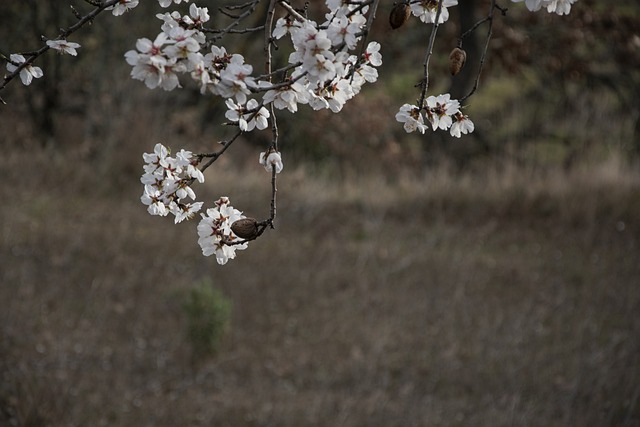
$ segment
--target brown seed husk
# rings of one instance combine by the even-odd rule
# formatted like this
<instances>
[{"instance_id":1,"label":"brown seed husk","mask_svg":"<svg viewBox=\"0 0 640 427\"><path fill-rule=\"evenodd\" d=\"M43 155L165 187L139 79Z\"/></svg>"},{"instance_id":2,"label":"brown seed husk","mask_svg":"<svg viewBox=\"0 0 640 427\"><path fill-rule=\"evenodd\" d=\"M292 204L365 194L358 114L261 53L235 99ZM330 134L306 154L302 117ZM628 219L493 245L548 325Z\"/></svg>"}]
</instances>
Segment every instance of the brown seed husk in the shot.
<instances>
[{"instance_id":1,"label":"brown seed husk","mask_svg":"<svg viewBox=\"0 0 640 427\"><path fill-rule=\"evenodd\" d=\"M449 63L450 71L453 76L457 75L463 67L465 63L466 59L466 52L460 48L456 47L451 52L449 58Z\"/></svg>"},{"instance_id":2,"label":"brown seed husk","mask_svg":"<svg viewBox=\"0 0 640 427\"><path fill-rule=\"evenodd\" d=\"M258 231L257 225L257 221L252 218L242 218L232 223L231 230L239 237L245 239L250 239L256 236Z\"/></svg>"},{"instance_id":3,"label":"brown seed husk","mask_svg":"<svg viewBox=\"0 0 640 427\"><path fill-rule=\"evenodd\" d=\"M406 3L399 3L393 7L390 13L389 20L392 29L396 29L402 26L406 22L410 15L410 6Z\"/></svg>"}]
</instances>

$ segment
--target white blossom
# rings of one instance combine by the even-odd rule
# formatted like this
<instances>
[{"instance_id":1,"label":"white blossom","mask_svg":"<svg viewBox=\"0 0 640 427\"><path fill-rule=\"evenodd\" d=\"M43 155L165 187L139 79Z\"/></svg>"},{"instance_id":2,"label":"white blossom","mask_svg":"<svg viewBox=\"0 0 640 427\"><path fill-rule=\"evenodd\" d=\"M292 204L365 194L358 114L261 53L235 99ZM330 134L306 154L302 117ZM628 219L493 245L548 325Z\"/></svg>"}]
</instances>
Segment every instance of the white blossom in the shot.
<instances>
[{"instance_id":1,"label":"white blossom","mask_svg":"<svg viewBox=\"0 0 640 427\"><path fill-rule=\"evenodd\" d=\"M326 33L332 45L337 46L344 43L348 49L353 49L355 48L360 37L358 36L366 22L366 18L361 14L356 14L350 17L341 16L331 20L326 30Z\"/></svg>"},{"instance_id":2,"label":"white blossom","mask_svg":"<svg viewBox=\"0 0 640 427\"><path fill-rule=\"evenodd\" d=\"M474 124L468 117L459 112L453 116L454 120L453 124L451 125L450 132L451 136L459 138L461 137L461 134L466 134L470 133L474 131Z\"/></svg>"},{"instance_id":3,"label":"white blossom","mask_svg":"<svg viewBox=\"0 0 640 427\"><path fill-rule=\"evenodd\" d=\"M380 43L376 42L370 42L367 46L364 56L365 61L376 67L382 65L382 57L380 53Z\"/></svg>"},{"instance_id":4,"label":"white blossom","mask_svg":"<svg viewBox=\"0 0 640 427\"><path fill-rule=\"evenodd\" d=\"M259 162L264 167L266 171L271 173L274 168L276 173L280 173L283 169L283 164L282 159L280 153L272 149L268 151L260 153Z\"/></svg>"},{"instance_id":5,"label":"white blossom","mask_svg":"<svg viewBox=\"0 0 640 427\"><path fill-rule=\"evenodd\" d=\"M249 88L256 86L254 79L250 75L252 72L252 65L237 62L239 59L244 60L241 55L235 55L230 58L230 61L226 67L220 71L220 81L216 88L218 94L223 97L228 98L235 97L239 103L246 103L247 95L251 93Z\"/></svg>"},{"instance_id":6,"label":"white blossom","mask_svg":"<svg viewBox=\"0 0 640 427\"><path fill-rule=\"evenodd\" d=\"M192 24L198 26L199 26L206 22L210 20L210 16L208 12L208 7L197 7L193 2L189 8L190 17L192 18Z\"/></svg>"},{"instance_id":7,"label":"white blossom","mask_svg":"<svg viewBox=\"0 0 640 427\"><path fill-rule=\"evenodd\" d=\"M114 16L118 16L122 15L129 10L135 8L138 4L140 0L119 0L119 2L112 6L105 9L107 10L111 10Z\"/></svg>"},{"instance_id":8,"label":"white blossom","mask_svg":"<svg viewBox=\"0 0 640 427\"><path fill-rule=\"evenodd\" d=\"M78 55L76 49L80 48L80 44L73 42L69 42L63 38L59 40L47 40L46 44L51 48L61 53L66 53L74 56Z\"/></svg>"},{"instance_id":9,"label":"white blossom","mask_svg":"<svg viewBox=\"0 0 640 427\"><path fill-rule=\"evenodd\" d=\"M460 105L459 101L450 99L450 94L443 94L441 95L428 97L426 101L427 106L426 109L426 113L427 119L431 122L433 130L439 129L446 130L450 128L452 124L452 116L459 112Z\"/></svg>"},{"instance_id":10,"label":"white blossom","mask_svg":"<svg viewBox=\"0 0 640 427\"><path fill-rule=\"evenodd\" d=\"M301 24L296 20L292 19L288 17L280 18L277 20L273 30L272 35L275 39L279 39L286 35L286 34L291 32L293 28L300 28Z\"/></svg>"},{"instance_id":11,"label":"white blossom","mask_svg":"<svg viewBox=\"0 0 640 427\"><path fill-rule=\"evenodd\" d=\"M266 103L273 103L274 107L278 109L287 109L294 114L298 108L298 104L307 104L309 101L309 92L304 87L304 86L297 82L293 82L287 86L269 90L264 95L262 100ZM267 86L271 86L268 82Z\"/></svg>"},{"instance_id":12,"label":"white blossom","mask_svg":"<svg viewBox=\"0 0 640 427\"><path fill-rule=\"evenodd\" d=\"M43 76L43 72L41 68L30 64L22 68L19 73L22 83L26 86L31 84L33 78L39 78ZM10 54L10 61L6 65L6 69L11 73L17 70L18 66L26 61L23 55L17 54Z\"/></svg>"},{"instance_id":13,"label":"white blossom","mask_svg":"<svg viewBox=\"0 0 640 427\"><path fill-rule=\"evenodd\" d=\"M439 2L432 0L423 0L417 3L411 3L410 7L412 14L420 19L423 23L435 23ZM449 12L447 8L458 4L458 0L443 0L439 18L437 23L441 24L447 21L449 17Z\"/></svg>"},{"instance_id":14,"label":"white blossom","mask_svg":"<svg viewBox=\"0 0 640 427\"><path fill-rule=\"evenodd\" d=\"M416 130L423 134L424 134L427 128L425 124L424 125L424 120L419 107L412 105L408 104L404 104L396 115L395 117L397 121L403 123L404 130L408 133L416 131Z\"/></svg>"},{"instance_id":15,"label":"white blossom","mask_svg":"<svg viewBox=\"0 0 640 427\"><path fill-rule=\"evenodd\" d=\"M323 96L327 101L330 109L335 113L340 112L346 102L354 96L354 91L352 86L348 80L344 79L341 79L336 82L326 87L322 92Z\"/></svg>"},{"instance_id":16,"label":"white blossom","mask_svg":"<svg viewBox=\"0 0 640 427\"><path fill-rule=\"evenodd\" d=\"M240 103L236 104L232 99L227 99L226 103L228 110L224 116L232 122L237 123L240 129L244 132L252 131L255 128L262 130L268 126L268 119L270 115L269 111L263 106L259 107L258 102L254 99L249 100L245 107Z\"/></svg>"},{"instance_id":17,"label":"white blossom","mask_svg":"<svg viewBox=\"0 0 640 427\"><path fill-rule=\"evenodd\" d=\"M552 0L548 1L546 6L549 13L556 13L559 15L568 15L571 9L571 5L578 0Z\"/></svg>"}]
</instances>

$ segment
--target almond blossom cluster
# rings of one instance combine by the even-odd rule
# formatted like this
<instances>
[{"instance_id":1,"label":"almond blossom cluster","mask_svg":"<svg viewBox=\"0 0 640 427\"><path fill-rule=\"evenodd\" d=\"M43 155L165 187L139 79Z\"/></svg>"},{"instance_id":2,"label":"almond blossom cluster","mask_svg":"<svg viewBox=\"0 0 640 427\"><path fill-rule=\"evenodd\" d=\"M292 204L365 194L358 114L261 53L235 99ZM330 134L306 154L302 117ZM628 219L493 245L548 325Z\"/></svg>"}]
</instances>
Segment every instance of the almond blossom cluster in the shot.
<instances>
[{"instance_id":1,"label":"almond blossom cluster","mask_svg":"<svg viewBox=\"0 0 640 427\"><path fill-rule=\"evenodd\" d=\"M231 227L234 222L245 217L240 211L231 206L228 197L221 197L214 203L214 207L206 210L206 214L201 214L202 218L197 228L199 238L198 243L202 250L203 256L208 256L215 255L217 262L222 265L226 264L229 259L234 259L236 255L236 250L243 250L247 248L247 242L235 244L232 243L243 241L232 231Z\"/></svg>"},{"instance_id":2,"label":"almond blossom cluster","mask_svg":"<svg viewBox=\"0 0 640 427\"><path fill-rule=\"evenodd\" d=\"M153 39L141 38L136 41L135 48L125 53L125 60L132 68L130 74L133 79L142 81L150 89L174 90L189 82L200 90L201 94L224 98L228 123L237 127L237 134L272 127L274 137L268 149L259 155L259 163L272 175L272 217L261 224L271 224L275 216L275 175L283 170L282 156L278 150L275 110L286 110L295 114L302 104L314 110L328 109L335 113L340 112L346 103L360 92L364 84L376 82L382 59L379 42L365 40L378 4L363 0L324 0L328 11L320 21L315 21L295 10L284 0L272 4L285 15L279 16L265 41L265 51L277 46L282 63L273 72L270 53L266 73L258 76L242 54L231 52L217 42L219 34L226 35L263 30L259 27L240 29L237 25L243 17L254 11L259 1L246 2L223 13L236 21L225 29L215 30L205 26L211 19L208 8L198 6L190 0L157 0L162 8L188 3L188 14L173 11L157 14L161 32ZM144 173L140 179L144 187L141 199L150 215L165 216L172 214L176 223L194 218L203 208L191 186L195 181L204 182L203 171L232 143L235 138L223 143L223 150L213 154L197 154L181 149L173 158L165 145L156 144L152 153L144 153ZM461 103L447 93L428 97L426 82L418 105L403 104L395 116L407 132L426 133L427 129L447 131L454 137L474 132L474 123L462 111ZM205 256L215 255L217 262L223 265L256 236L243 240L232 231L232 225L245 216L231 205L227 197L221 197L204 213L198 227L198 242ZM46 40L46 48L35 54L10 54L5 68L15 77L18 73L25 86L43 75L43 71L32 62L47 49L75 56L80 45L65 39L72 31L62 31L56 40ZM400 5L402 22L411 15L435 28L449 20L451 7L458 5L458 0L404 0ZM575 0L511 0L516 3L523 2L531 12L545 8L549 13L568 14ZM118 17L137 7L140 0L111 0L98 6ZM213 157L206 165L200 166L201 160Z\"/></svg>"},{"instance_id":3,"label":"almond blossom cluster","mask_svg":"<svg viewBox=\"0 0 640 427\"><path fill-rule=\"evenodd\" d=\"M195 201L196 197L195 193L191 187L191 183L195 180L204 183L204 175L197 167L200 160L189 151L181 150L173 157L169 156L169 150L163 145L159 143L155 145L153 153L144 153L143 158L145 162L144 173L140 179L145 188L140 200L144 205L148 206L147 211L152 215L165 216L170 213L175 216L175 224L191 218L202 208L203 202L185 202L186 198Z\"/></svg>"},{"instance_id":4,"label":"almond blossom cluster","mask_svg":"<svg viewBox=\"0 0 640 427\"><path fill-rule=\"evenodd\" d=\"M347 101L360 92L362 84L375 82L379 76L375 67L382 65L379 42L370 42L361 57L350 53L362 38L367 8L355 4L327 1L330 10L326 21L320 24L307 18L286 16L278 19L272 32L273 38L277 40L289 34L293 50L288 59L292 71L280 85L252 76L253 68L240 53L228 53L224 46L208 45L201 26L210 19L207 8L200 8L191 3L188 15L182 16L177 12L156 15L163 21L162 32L152 41L143 37L136 42L136 50L129 50L124 56L132 67L131 77L142 81L151 89L159 87L169 91L181 86L177 75L186 73L199 85L201 93L210 93L227 99L227 119L238 124L242 131L266 128L269 114L262 106L272 103L276 109L286 109L296 112L299 104L308 104L315 110L328 109L338 113ZM262 101L247 98L262 93Z\"/></svg>"},{"instance_id":5,"label":"almond blossom cluster","mask_svg":"<svg viewBox=\"0 0 640 427\"><path fill-rule=\"evenodd\" d=\"M449 130L451 135L458 138L463 134L467 134L473 132L474 128L473 122L465 115L460 111L460 104L458 100L451 100L449 93L436 96L431 96L426 99L426 105L421 108L415 105L407 104L403 105L395 116L397 121L403 123L404 130L408 133L416 131L424 134L428 127L425 123L425 116L427 121L431 126L433 131L440 129L443 130Z\"/></svg>"},{"instance_id":6,"label":"almond blossom cluster","mask_svg":"<svg viewBox=\"0 0 640 427\"><path fill-rule=\"evenodd\" d=\"M146 38L139 39L136 43L136 50L131 50L125 53L125 60L132 66L131 77L144 82L149 89L160 87L168 91L180 86L177 74L184 73L191 73L194 79L199 80L203 84L207 84L210 79L204 75L204 56L200 53L201 47L206 41L205 34L197 28L210 19L207 8L200 8L192 3L189 9L189 15L181 16L176 12L172 13L158 14L157 17L163 21L162 32L152 41Z\"/></svg>"},{"instance_id":7,"label":"almond blossom cluster","mask_svg":"<svg viewBox=\"0 0 640 427\"><path fill-rule=\"evenodd\" d=\"M150 215L166 216L170 213L175 216L174 224L191 219L202 209L204 202L195 202L196 196L191 186L193 180L204 183L204 175L198 167L201 157L185 150L180 150L175 157L171 157L169 149L159 142L152 153L144 153L144 173L140 179L145 188L140 199ZM218 263L222 265L235 257L235 251L246 249L249 243L240 239L231 228L234 222L245 217L240 211L232 207L227 197L222 197L214 202L214 207L206 210L197 228L199 238L198 242L205 256L215 255ZM269 173L274 169L277 174L282 171L283 165L280 153L271 148L270 150L260 154L259 162Z\"/></svg>"}]
</instances>

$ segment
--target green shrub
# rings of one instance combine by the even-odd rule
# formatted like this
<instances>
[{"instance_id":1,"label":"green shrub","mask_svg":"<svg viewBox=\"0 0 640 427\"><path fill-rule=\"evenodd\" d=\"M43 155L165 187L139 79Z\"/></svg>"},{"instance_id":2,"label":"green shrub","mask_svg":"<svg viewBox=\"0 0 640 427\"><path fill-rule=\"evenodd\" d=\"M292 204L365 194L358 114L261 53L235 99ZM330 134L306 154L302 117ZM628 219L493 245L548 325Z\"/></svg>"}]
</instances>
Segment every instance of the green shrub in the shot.
<instances>
[{"instance_id":1,"label":"green shrub","mask_svg":"<svg viewBox=\"0 0 640 427\"><path fill-rule=\"evenodd\" d=\"M187 317L188 337L191 344L194 358L212 356L218 353L222 339L229 328L232 304L230 300L223 295L221 291L213 287L210 279L203 279L190 290L183 307Z\"/></svg>"}]
</instances>

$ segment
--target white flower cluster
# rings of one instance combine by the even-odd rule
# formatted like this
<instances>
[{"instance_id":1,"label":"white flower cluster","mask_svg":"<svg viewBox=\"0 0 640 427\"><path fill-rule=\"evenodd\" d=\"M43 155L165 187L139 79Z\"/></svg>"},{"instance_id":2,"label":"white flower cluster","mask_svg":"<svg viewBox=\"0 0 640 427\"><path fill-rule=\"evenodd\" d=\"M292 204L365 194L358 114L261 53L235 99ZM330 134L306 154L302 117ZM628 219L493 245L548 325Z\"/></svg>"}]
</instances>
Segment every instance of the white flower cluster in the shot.
<instances>
[{"instance_id":1,"label":"white flower cluster","mask_svg":"<svg viewBox=\"0 0 640 427\"><path fill-rule=\"evenodd\" d=\"M292 72L283 83L276 84L252 77L253 67L239 54L229 54L224 46L212 45L204 56L202 52L207 43L201 25L209 20L208 10L191 3L188 16L182 16L177 12L156 15L163 20L162 31L154 41L144 38L137 41L135 50L128 51L125 55L127 62L133 66L131 73L132 78L143 81L150 88L161 87L167 91L179 87L178 74L189 74L198 84L202 93L209 92L227 99L226 103L228 110L226 117L231 121L237 123L241 130L264 129L268 126L269 111L263 106L273 103L275 108L296 112L299 104L308 104L315 110L330 108L334 113L340 111L345 103L359 92L364 83L377 81L378 73L374 67L381 65L380 45L376 42L369 43L362 57L348 54L349 50L355 49L362 36L367 8L357 4L344 4L340 1L328 0L327 4L330 10L326 21L321 24L299 17L300 21L290 16L278 19L272 33L276 40L288 34L291 38L293 50L288 59ZM262 92L262 102L247 97Z\"/></svg>"},{"instance_id":2,"label":"white flower cluster","mask_svg":"<svg viewBox=\"0 0 640 427\"><path fill-rule=\"evenodd\" d=\"M177 73L191 73L194 79L200 80L204 84L208 83L208 79L204 75L204 56L199 52L206 39L204 33L198 29L205 22L209 20L208 10L191 4L189 11L190 15L181 16L176 12L156 15L159 19L163 20L162 31L153 42L146 38L138 39L136 46L137 50L131 50L125 53L126 61L133 66L131 73L132 78L143 81L149 89L160 87L166 90L172 90L180 86Z\"/></svg>"},{"instance_id":3,"label":"white flower cluster","mask_svg":"<svg viewBox=\"0 0 640 427\"><path fill-rule=\"evenodd\" d=\"M195 156L190 151L180 150L174 158L170 156L169 148L159 143L155 145L153 153L144 153L144 173L140 179L145 188L140 199L151 215L166 216L170 213L175 216L174 223L192 219L202 208L204 202L195 202L196 196L191 186L193 180L204 183L204 176L201 170L197 167L200 161L199 156ZM222 197L214 203L215 207L207 210L197 228L199 237L198 242L205 256L216 255L216 259L219 264L224 264L230 259L235 258L235 250L247 248L248 242L239 243L239 237L232 232L231 225L236 221L244 217L242 213L231 206L227 197ZM260 154L259 162L270 173L274 167L277 174L282 171L283 165L280 153L272 149Z\"/></svg>"},{"instance_id":4,"label":"white flower cluster","mask_svg":"<svg viewBox=\"0 0 640 427\"><path fill-rule=\"evenodd\" d=\"M155 15L162 21L161 31L153 41L144 37L136 41L136 49L125 52L126 61L132 66L131 77L144 82L151 89L160 87L168 91L181 87L178 75L188 75L199 87L202 94L209 93L226 99L226 118L244 132L266 129L272 119L269 107L296 113L299 105L308 104L313 110L328 109L334 112L341 111L346 102L358 94L365 83L374 83L378 78L377 67L383 63L379 43L370 41L358 56L353 54L369 29L366 15L370 8L364 0L325 0L328 11L323 22L317 22L301 15L283 1L281 5L290 11L287 15L278 19L271 33L273 40L290 39L291 47L287 65L264 76L252 76L253 68L241 54L227 52L224 46L213 45L206 37L204 24L210 20L208 9L185 0L158 0L160 7L167 8L173 4L190 3L188 16L175 11ZM204 202L196 202L196 196L191 186L194 181L204 182L204 176L198 166L204 155L195 155L183 149L172 158L164 145L156 144L153 153L144 153L144 173L141 178L144 189L141 200L151 215L166 216L173 213L176 223L193 218L202 208ZM395 116L407 132L425 133L430 123L432 130L447 130L455 137L474 132L474 124L461 110L460 102L451 98L449 94L428 97L419 105L404 104ZM215 202L215 207L207 210L198 226L199 243L205 256L216 254L217 263L224 264L235 257L235 250L247 248L247 243L232 232L232 224L243 217L241 212L230 206L228 198L222 197ZM449 8L458 5L458 0L412 0L408 3L410 12L424 23L441 24L449 20ZM36 78L43 77L43 71L32 63L41 52L27 59L21 54L11 54L5 66L10 73L18 72L24 85L28 85ZM549 13L568 14L576 0L511 0L516 3L523 2L531 12L545 8ZM279 173L284 169L281 155L273 147L259 155L259 163L270 173ZM60 53L76 56L80 44L60 39L46 41L47 47ZM119 0L106 9L117 17L138 6L140 0ZM271 78L282 74L282 80L274 83Z\"/></svg>"},{"instance_id":5,"label":"white flower cluster","mask_svg":"<svg viewBox=\"0 0 640 427\"><path fill-rule=\"evenodd\" d=\"M525 1L526 7L531 11L537 11L542 8L546 8L548 13L555 13L559 15L566 15L570 13L571 9L571 5L578 0L513 0L511 1L516 3L520 2Z\"/></svg>"},{"instance_id":6,"label":"white flower cluster","mask_svg":"<svg viewBox=\"0 0 640 427\"><path fill-rule=\"evenodd\" d=\"M437 96L429 96L426 100L426 105L420 107L409 104L404 104L395 116L397 121L402 123L406 133L417 131L424 134L427 128L425 117L434 131L438 129L448 130L452 136L456 137L473 132L474 124L468 117L461 112L459 101L450 99L449 93ZM527 8L533 12L545 7L549 13L554 12L561 15L570 13L571 4L578 0L511 0L515 2L526 1ZM439 2L435 0L421 0L410 3L411 13L425 23L435 23L438 12ZM449 12L447 8L458 4L458 0L442 0L438 21L440 25L449 19Z\"/></svg>"},{"instance_id":7,"label":"white flower cluster","mask_svg":"<svg viewBox=\"0 0 640 427\"><path fill-rule=\"evenodd\" d=\"M141 176L141 181L144 186L144 191L141 197L141 202L148 206L147 211L152 215L165 216L170 213L175 216L175 224L187 219L191 219L202 207L203 202L184 202L188 198L194 201L196 196L191 186L192 181L196 178L200 183L204 182L204 175L197 167L199 160L189 151L181 150L177 153L175 158L169 156L169 150L163 145L159 143L155 145L153 153L144 153L143 158L145 162L144 169L145 173Z\"/></svg>"},{"instance_id":8,"label":"white flower cluster","mask_svg":"<svg viewBox=\"0 0 640 427\"><path fill-rule=\"evenodd\" d=\"M156 15L162 21L161 32L154 41L144 38L137 41L135 49L125 53L126 61L132 66L131 77L144 82L150 88L176 89L180 87L178 74L187 74L198 85L202 94L209 93L226 99L227 110L225 117L243 132L267 129L271 116L268 106L296 113L299 105L308 104L313 110L328 109L338 113L348 100L358 94L365 83L377 81L377 67L382 64L379 43L370 41L360 56L351 54L366 31L368 6L358 1L325 0L329 11L321 24L293 12L277 20L272 32L273 39L289 38L292 42L287 66L281 69L284 76L281 82L270 82L273 75L253 76L253 68L241 54L227 52L224 46L213 45L207 42L203 25L210 19L207 8L200 8L191 2L188 16L173 12ZM193 217L202 208L203 202L184 202L187 198L195 201L195 195L190 186L194 180L205 181L202 172L196 167L202 158L182 149L175 158L169 157L167 148L157 143L153 153L144 155L146 173L140 178L145 187L141 200L152 215L174 214L176 223ZM402 123L406 132L417 131L424 134L429 126L434 130L445 130L455 137L474 132L474 123L461 110L460 102L447 94L426 97L421 106L404 104L396 115L396 120ZM200 248L205 256L215 255L221 265L236 257L236 251L245 249L248 243L233 232L232 225L245 216L231 205L227 197L222 197L204 214L197 228ZM438 0L421 0L410 2L410 12L424 23L445 23L449 18L449 8L458 4L458 0L442 0L438 16ZM526 0L527 7L534 10L544 7L559 14L568 13L568 7L577 0ZM259 163L270 173L280 173L283 169L282 157L273 147L259 155ZM190 0L158 0L162 8ZM120 0L121 9L134 7L138 0Z\"/></svg>"},{"instance_id":9,"label":"white flower cluster","mask_svg":"<svg viewBox=\"0 0 640 427\"><path fill-rule=\"evenodd\" d=\"M473 132L474 128L473 122L465 115L460 110L460 105L459 101L450 99L450 94L443 94L436 97L432 95L426 99L426 104L422 109L414 105L404 104L395 117L397 121L403 123L404 130L408 133L418 131L424 135L427 128L424 118L425 117L434 131L438 129L445 130L449 130L451 135L458 138L463 134L467 134ZM424 117L422 113L424 109Z\"/></svg>"},{"instance_id":10,"label":"white flower cluster","mask_svg":"<svg viewBox=\"0 0 640 427\"><path fill-rule=\"evenodd\" d=\"M206 210L206 214L202 214L202 219L197 228L199 238L198 243L201 247L204 256L215 255L218 263L222 265L226 264L229 259L234 259L236 254L236 250L242 250L246 249L248 244L246 242L238 244L229 244L232 243L242 241L239 237L235 235L231 228L232 224L239 219L245 218L240 211L230 206L228 197L221 197L214 203L215 207Z\"/></svg>"}]
</instances>

